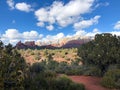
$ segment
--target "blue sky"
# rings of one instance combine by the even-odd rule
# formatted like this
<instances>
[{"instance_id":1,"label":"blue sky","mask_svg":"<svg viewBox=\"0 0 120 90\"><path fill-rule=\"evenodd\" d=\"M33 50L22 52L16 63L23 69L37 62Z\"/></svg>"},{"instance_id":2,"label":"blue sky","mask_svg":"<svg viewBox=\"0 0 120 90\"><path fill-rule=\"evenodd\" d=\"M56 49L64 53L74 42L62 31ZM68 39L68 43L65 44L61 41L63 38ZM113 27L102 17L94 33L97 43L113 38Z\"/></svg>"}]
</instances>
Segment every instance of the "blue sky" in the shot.
<instances>
[{"instance_id":1,"label":"blue sky","mask_svg":"<svg viewBox=\"0 0 120 90\"><path fill-rule=\"evenodd\" d=\"M75 36L79 36L80 38L84 37L93 36L98 33L102 33L107 32L114 34L120 35L120 0L0 0L0 12L1 10L0 17L0 35L1 39L5 44L10 43L14 44L21 40L22 41L24 42L28 40L31 41L33 40L37 42L55 42L58 40L65 38L74 38Z\"/></svg>"}]
</instances>

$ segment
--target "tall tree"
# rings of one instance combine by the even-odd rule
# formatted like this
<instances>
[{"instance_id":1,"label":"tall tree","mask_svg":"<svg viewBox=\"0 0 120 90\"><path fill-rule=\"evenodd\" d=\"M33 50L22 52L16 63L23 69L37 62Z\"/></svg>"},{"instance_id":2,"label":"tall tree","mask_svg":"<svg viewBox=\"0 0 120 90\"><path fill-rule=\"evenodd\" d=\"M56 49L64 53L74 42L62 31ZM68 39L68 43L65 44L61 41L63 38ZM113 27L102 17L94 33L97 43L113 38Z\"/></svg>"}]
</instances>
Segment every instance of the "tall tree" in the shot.
<instances>
[{"instance_id":1,"label":"tall tree","mask_svg":"<svg viewBox=\"0 0 120 90\"><path fill-rule=\"evenodd\" d=\"M120 64L120 37L115 35L113 36L112 34L106 33L102 33L104 34L99 34L95 35L95 39L89 42L88 43L81 46L78 51L78 54L81 58L82 56L83 62L83 63L89 65L91 64L96 66L100 68L103 73L105 72L110 64Z\"/></svg>"}]
</instances>

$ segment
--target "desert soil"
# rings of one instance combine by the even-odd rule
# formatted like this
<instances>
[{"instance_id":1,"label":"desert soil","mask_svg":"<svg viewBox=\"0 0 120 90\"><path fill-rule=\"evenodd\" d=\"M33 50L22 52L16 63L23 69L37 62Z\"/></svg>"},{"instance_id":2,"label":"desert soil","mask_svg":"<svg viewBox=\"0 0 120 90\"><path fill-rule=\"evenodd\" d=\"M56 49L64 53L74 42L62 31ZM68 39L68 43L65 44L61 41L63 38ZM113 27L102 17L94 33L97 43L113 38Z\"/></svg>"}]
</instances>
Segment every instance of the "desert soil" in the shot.
<instances>
[{"instance_id":1,"label":"desert soil","mask_svg":"<svg viewBox=\"0 0 120 90\"><path fill-rule=\"evenodd\" d=\"M101 78L97 77L87 76L69 76L69 78L71 78L74 82L81 83L85 85L86 90L110 90L112 89L104 88L104 87L100 85ZM115 90L117 89L113 89L111 90Z\"/></svg>"}]
</instances>

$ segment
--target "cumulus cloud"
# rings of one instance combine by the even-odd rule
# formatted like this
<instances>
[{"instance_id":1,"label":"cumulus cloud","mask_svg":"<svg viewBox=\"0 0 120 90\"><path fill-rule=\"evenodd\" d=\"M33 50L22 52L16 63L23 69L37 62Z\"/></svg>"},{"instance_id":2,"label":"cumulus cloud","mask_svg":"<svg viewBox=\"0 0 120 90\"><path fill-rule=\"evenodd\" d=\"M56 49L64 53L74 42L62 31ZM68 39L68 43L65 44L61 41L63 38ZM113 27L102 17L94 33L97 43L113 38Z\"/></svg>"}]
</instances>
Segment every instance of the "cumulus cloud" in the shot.
<instances>
[{"instance_id":1,"label":"cumulus cloud","mask_svg":"<svg viewBox=\"0 0 120 90\"><path fill-rule=\"evenodd\" d=\"M12 11L13 8L14 10L14 1L12 0L7 0L6 2Z\"/></svg>"},{"instance_id":2,"label":"cumulus cloud","mask_svg":"<svg viewBox=\"0 0 120 90\"><path fill-rule=\"evenodd\" d=\"M73 36L80 36L81 37L85 35L86 34L85 30L79 30L81 31L77 31Z\"/></svg>"},{"instance_id":3,"label":"cumulus cloud","mask_svg":"<svg viewBox=\"0 0 120 90\"><path fill-rule=\"evenodd\" d=\"M119 30L120 30L120 21L119 21L114 25L114 29Z\"/></svg>"},{"instance_id":4,"label":"cumulus cloud","mask_svg":"<svg viewBox=\"0 0 120 90\"><path fill-rule=\"evenodd\" d=\"M115 35L120 36L120 31L114 31L110 32L111 34Z\"/></svg>"},{"instance_id":5,"label":"cumulus cloud","mask_svg":"<svg viewBox=\"0 0 120 90\"><path fill-rule=\"evenodd\" d=\"M15 6L16 9L21 11L28 12L32 11L33 10L31 6L31 5L28 4L24 2L20 3L17 3Z\"/></svg>"},{"instance_id":6,"label":"cumulus cloud","mask_svg":"<svg viewBox=\"0 0 120 90\"><path fill-rule=\"evenodd\" d=\"M50 23L48 24L52 25L56 24L62 27L65 27L71 24L73 24L78 21L81 17L81 15L86 13L91 12L93 4L95 0L71 0L66 4L65 4L62 2L58 1L54 1L52 5L44 8L41 8L36 11L35 10L35 15L39 23L40 22L41 22L45 24L46 23ZM40 26L42 25L37 25Z\"/></svg>"},{"instance_id":7,"label":"cumulus cloud","mask_svg":"<svg viewBox=\"0 0 120 90\"><path fill-rule=\"evenodd\" d=\"M39 35L38 32L34 31L29 31L31 32L26 31L28 32L23 32L23 34L22 34L24 38L24 39L28 40L32 40L41 38L42 36L43 35Z\"/></svg>"},{"instance_id":8,"label":"cumulus cloud","mask_svg":"<svg viewBox=\"0 0 120 90\"><path fill-rule=\"evenodd\" d=\"M21 33L16 29L9 29L4 32L6 33L1 35L1 39L4 43L8 44L6 43L10 43L14 44L21 40L21 41L25 42L23 41L28 41L29 39L29 41L33 40L37 41L35 40L40 39L44 36L43 35L38 33L38 32L33 30L28 32L29 31Z\"/></svg>"},{"instance_id":9,"label":"cumulus cloud","mask_svg":"<svg viewBox=\"0 0 120 90\"><path fill-rule=\"evenodd\" d=\"M8 29L7 32L6 30L4 35L3 33L3 37L6 38L13 39L17 39L21 38L21 34L17 31L19 30L13 29Z\"/></svg>"},{"instance_id":10,"label":"cumulus cloud","mask_svg":"<svg viewBox=\"0 0 120 90\"><path fill-rule=\"evenodd\" d=\"M37 26L44 27L44 23L43 22L39 22L38 21Z\"/></svg>"},{"instance_id":11,"label":"cumulus cloud","mask_svg":"<svg viewBox=\"0 0 120 90\"><path fill-rule=\"evenodd\" d=\"M86 37L87 36L94 38L94 37L96 34L100 34L101 32L96 28L94 29L92 30L94 31L86 33Z\"/></svg>"},{"instance_id":12,"label":"cumulus cloud","mask_svg":"<svg viewBox=\"0 0 120 90\"><path fill-rule=\"evenodd\" d=\"M7 0L6 2L10 8L11 10L16 9L21 11L28 12L33 11L33 9L31 5L24 2L17 3L15 4L14 0Z\"/></svg>"},{"instance_id":13,"label":"cumulus cloud","mask_svg":"<svg viewBox=\"0 0 120 90\"><path fill-rule=\"evenodd\" d=\"M74 24L74 28L77 30L79 30L90 27L91 26L98 23L98 19L101 17L99 15L95 16L96 17L89 19L91 20L83 20Z\"/></svg>"},{"instance_id":14,"label":"cumulus cloud","mask_svg":"<svg viewBox=\"0 0 120 90\"><path fill-rule=\"evenodd\" d=\"M62 33L62 32L55 35L49 35L43 36L43 34L39 34L38 32L33 30L20 33L17 29L10 29L6 30L4 34L1 35L1 40L6 44L10 43L14 45L19 41L21 40L23 42L27 41L31 41L40 42L42 46L43 45L48 44L61 43L59 42L65 38L69 40L83 39L84 38L94 39L94 36L97 34L103 33L98 30L100 29L94 28L96 29L92 29L94 30L90 32L86 32L85 30L81 30L77 31L74 33L69 35L68 33L68 35L64 35L64 33ZM120 31L110 31L112 32L108 32L106 33L110 33L114 35L120 36Z\"/></svg>"},{"instance_id":15,"label":"cumulus cloud","mask_svg":"<svg viewBox=\"0 0 120 90\"><path fill-rule=\"evenodd\" d=\"M95 30L94 28L92 32L87 32L84 30L80 30L75 32L77 33L70 35L65 36L69 38L75 39L79 38L80 39L88 37L94 38L95 35L99 33L101 33L96 27Z\"/></svg>"},{"instance_id":16,"label":"cumulus cloud","mask_svg":"<svg viewBox=\"0 0 120 90\"><path fill-rule=\"evenodd\" d=\"M54 27L53 25L48 25L50 26L46 26L46 30L47 28L50 32L51 31L55 28Z\"/></svg>"},{"instance_id":17,"label":"cumulus cloud","mask_svg":"<svg viewBox=\"0 0 120 90\"><path fill-rule=\"evenodd\" d=\"M42 38L41 42L46 43L44 44L49 44L58 43L60 39L64 38L66 36L62 33L59 33L55 35L47 35L46 37Z\"/></svg>"},{"instance_id":18,"label":"cumulus cloud","mask_svg":"<svg viewBox=\"0 0 120 90\"><path fill-rule=\"evenodd\" d=\"M64 34L63 33L59 33L56 35L47 35L46 38L50 40L56 40L60 39L64 37Z\"/></svg>"}]
</instances>

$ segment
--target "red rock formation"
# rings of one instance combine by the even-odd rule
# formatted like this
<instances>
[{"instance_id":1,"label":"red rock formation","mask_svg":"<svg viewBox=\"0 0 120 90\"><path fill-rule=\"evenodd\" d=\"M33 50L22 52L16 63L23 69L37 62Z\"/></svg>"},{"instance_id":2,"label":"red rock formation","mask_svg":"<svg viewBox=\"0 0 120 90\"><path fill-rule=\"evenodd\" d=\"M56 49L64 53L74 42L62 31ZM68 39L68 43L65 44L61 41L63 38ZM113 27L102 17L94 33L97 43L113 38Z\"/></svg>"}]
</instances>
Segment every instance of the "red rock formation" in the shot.
<instances>
[{"instance_id":1,"label":"red rock formation","mask_svg":"<svg viewBox=\"0 0 120 90\"><path fill-rule=\"evenodd\" d=\"M24 42L23 44L20 40L16 45L15 47L17 47L19 49L25 48L26 46L25 44L24 46Z\"/></svg>"},{"instance_id":2,"label":"red rock formation","mask_svg":"<svg viewBox=\"0 0 120 90\"><path fill-rule=\"evenodd\" d=\"M33 47L36 46L35 43L35 41L29 41L25 42L25 45L29 47Z\"/></svg>"},{"instance_id":3,"label":"red rock formation","mask_svg":"<svg viewBox=\"0 0 120 90\"><path fill-rule=\"evenodd\" d=\"M31 48L35 48L36 47L35 42L36 41L28 41L24 43L23 44L20 40L16 45L15 47L19 49Z\"/></svg>"}]
</instances>

